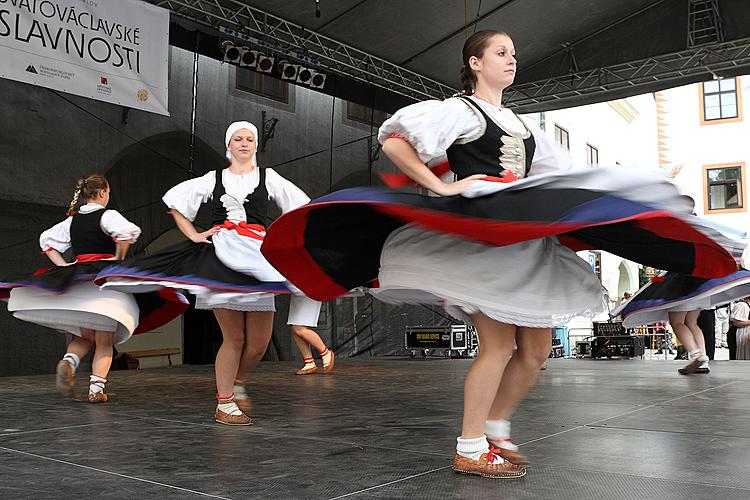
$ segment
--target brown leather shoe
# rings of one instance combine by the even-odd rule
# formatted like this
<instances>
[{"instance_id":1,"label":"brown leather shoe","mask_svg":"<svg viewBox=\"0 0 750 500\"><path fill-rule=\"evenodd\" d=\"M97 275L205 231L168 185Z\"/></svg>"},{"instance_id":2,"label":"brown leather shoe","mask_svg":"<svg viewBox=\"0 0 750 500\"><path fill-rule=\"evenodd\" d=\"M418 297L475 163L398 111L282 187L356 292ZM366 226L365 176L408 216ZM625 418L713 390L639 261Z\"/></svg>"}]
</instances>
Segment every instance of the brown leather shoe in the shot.
<instances>
[{"instance_id":1,"label":"brown leather shoe","mask_svg":"<svg viewBox=\"0 0 750 500\"><path fill-rule=\"evenodd\" d=\"M239 415L232 415L221 410L217 407L215 411L215 422L226 425L243 426L252 425L252 422L251 418L243 413ZM234 398L227 400L218 400L219 404L224 404L232 402L236 402Z\"/></svg>"},{"instance_id":2,"label":"brown leather shoe","mask_svg":"<svg viewBox=\"0 0 750 500\"><path fill-rule=\"evenodd\" d=\"M252 402L249 397L247 398L242 398L244 399L236 398L235 397L235 402L240 410L248 416L252 409Z\"/></svg>"},{"instance_id":3,"label":"brown leather shoe","mask_svg":"<svg viewBox=\"0 0 750 500\"><path fill-rule=\"evenodd\" d=\"M73 369L72 365L68 362L64 360L60 360L57 365L56 370L56 385L59 389L67 392L72 391L75 381Z\"/></svg>"},{"instance_id":4,"label":"brown leather shoe","mask_svg":"<svg viewBox=\"0 0 750 500\"><path fill-rule=\"evenodd\" d=\"M518 451L505 448L503 446L504 442L512 443L511 439L495 441L488 438L488 443L490 444L491 450L505 460L513 464L525 467L529 465L529 458Z\"/></svg>"},{"instance_id":5,"label":"brown leather shoe","mask_svg":"<svg viewBox=\"0 0 750 500\"><path fill-rule=\"evenodd\" d=\"M108 396L107 394L103 392L95 393L89 392L88 395L88 401L91 403L103 403L108 401Z\"/></svg>"},{"instance_id":6,"label":"brown leather shoe","mask_svg":"<svg viewBox=\"0 0 750 500\"><path fill-rule=\"evenodd\" d=\"M462 473L479 475L483 477L498 479L513 479L522 477L527 473L524 468L502 459L491 451L481 455L480 460L475 460L456 454L454 458L452 467L454 471Z\"/></svg>"},{"instance_id":7,"label":"brown leather shoe","mask_svg":"<svg viewBox=\"0 0 750 500\"><path fill-rule=\"evenodd\" d=\"M706 363L701 363L701 366L697 367L695 371L696 374L706 374L710 373L710 368L707 361Z\"/></svg>"},{"instance_id":8,"label":"brown leather shoe","mask_svg":"<svg viewBox=\"0 0 750 500\"><path fill-rule=\"evenodd\" d=\"M335 356L333 351L329 349L330 355L331 353L330 363L326 365L325 363L323 366L323 370L322 368L323 373L327 373L331 372L334 367L334 360Z\"/></svg>"},{"instance_id":9,"label":"brown leather shoe","mask_svg":"<svg viewBox=\"0 0 750 500\"><path fill-rule=\"evenodd\" d=\"M686 365L682 368L678 369L678 373L682 375L688 375L696 372L699 367L703 362L697 357L692 360Z\"/></svg>"},{"instance_id":10,"label":"brown leather shoe","mask_svg":"<svg viewBox=\"0 0 750 500\"><path fill-rule=\"evenodd\" d=\"M295 372L296 375L306 375L316 373L318 370L317 364L316 366L309 368L304 368L300 369Z\"/></svg>"}]
</instances>

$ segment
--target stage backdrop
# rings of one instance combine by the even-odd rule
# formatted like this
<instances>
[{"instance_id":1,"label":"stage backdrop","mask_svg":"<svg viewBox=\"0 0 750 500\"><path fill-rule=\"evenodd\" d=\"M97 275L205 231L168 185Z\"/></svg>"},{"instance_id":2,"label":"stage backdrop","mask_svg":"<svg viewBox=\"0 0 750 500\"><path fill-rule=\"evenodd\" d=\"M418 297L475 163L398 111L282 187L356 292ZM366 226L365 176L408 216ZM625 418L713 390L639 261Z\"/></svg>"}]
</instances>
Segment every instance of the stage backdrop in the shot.
<instances>
[{"instance_id":1,"label":"stage backdrop","mask_svg":"<svg viewBox=\"0 0 750 500\"><path fill-rule=\"evenodd\" d=\"M0 76L111 103L161 114L168 115L168 61L169 11L138 0L0 0Z\"/></svg>"}]
</instances>

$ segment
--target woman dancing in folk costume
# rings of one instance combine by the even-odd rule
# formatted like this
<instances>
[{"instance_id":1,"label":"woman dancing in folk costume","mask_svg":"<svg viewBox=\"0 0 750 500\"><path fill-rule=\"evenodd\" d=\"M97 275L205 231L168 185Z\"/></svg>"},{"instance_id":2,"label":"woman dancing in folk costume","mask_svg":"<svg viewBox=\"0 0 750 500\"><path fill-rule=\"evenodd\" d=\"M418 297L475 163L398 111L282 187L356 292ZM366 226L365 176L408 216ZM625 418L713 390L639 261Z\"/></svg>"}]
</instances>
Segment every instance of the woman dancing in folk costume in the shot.
<instances>
[{"instance_id":1,"label":"woman dancing in folk costume","mask_svg":"<svg viewBox=\"0 0 750 500\"><path fill-rule=\"evenodd\" d=\"M96 279L104 288L113 287L119 290L151 289L164 286L185 289L196 295L196 309L212 309L220 327L223 339L215 361L215 370L218 402L215 412L215 422L230 425L249 425L251 404L244 386L247 372L258 364L266 350L272 334L275 293L291 293L284 277L269 264L259 251L265 234L267 205L270 198L284 212L310 202L304 192L270 168L264 169L257 166L257 128L247 121L231 123L225 134L226 155L230 162L229 166L181 183L169 190L163 197L179 229L189 240L149 256L129 259L120 266L104 270ZM319 307L306 307L306 301L293 298L290 315L303 325L316 325ZM214 226L200 233L192 223L203 203L210 204Z\"/></svg>"},{"instance_id":2,"label":"woman dancing in folk costume","mask_svg":"<svg viewBox=\"0 0 750 500\"><path fill-rule=\"evenodd\" d=\"M677 371L681 374L710 373L709 360L706 351L704 334L697 323L701 311L715 308L750 295L750 272L744 269L739 270L724 277L712 279L699 278L678 273L664 273L654 278L626 302L611 312L612 316L621 316L625 327L630 328L653 323L669 321L676 335L688 353L689 363ZM695 217L694 200L689 196L682 196L686 212ZM738 232L734 237L739 241L744 240L744 235ZM727 232L733 230L725 228Z\"/></svg>"},{"instance_id":3,"label":"woman dancing in folk costume","mask_svg":"<svg viewBox=\"0 0 750 500\"><path fill-rule=\"evenodd\" d=\"M113 345L125 342L133 334L156 328L184 312L188 305L184 296L172 290L159 294L149 294L138 301L130 294L109 290L101 290L92 282L96 274L114 260L124 259L130 245L136 241L142 230L115 210L105 209L109 202L110 188L107 179L101 175L93 174L80 179L77 183L67 218L41 234L40 243L43 251L56 267L9 283L0 283L0 293L9 292L8 308L16 318L72 334L76 337L68 346L66 354L57 366L57 386L69 392L73 389L75 372L81 360L90 350L94 349L88 399L92 403L106 402L108 398L105 387L112 360ZM67 263L62 254L72 248L76 261ZM76 212L78 200L85 202Z\"/></svg>"},{"instance_id":4,"label":"woman dancing in folk costume","mask_svg":"<svg viewBox=\"0 0 750 500\"><path fill-rule=\"evenodd\" d=\"M505 247L491 247L473 242L462 242L457 238L407 227L393 235L381 258L380 287L375 296L391 302L415 287L414 277L423 271L434 270L421 281L428 281L447 265L453 267L450 274L462 278L449 288L473 287L470 292L441 294L449 312L474 324L479 335L480 351L466 378L464 392L464 417L453 465L455 471L495 477L520 477L529 461L510 440L510 419L516 407L533 383L551 348L551 327L558 325L576 313L595 312L601 308L601 285L589 266L568 249L553 240L538 240ZM515 48L507 34L487 31L475 34L465 42L460 79L466 96L441 102L431 101L404 108L381 127L380 134L384 151L400 169L423 186L441 196L457 195L482 177L501 173L518 178L535 174L538 170L555 168L555 152L542 136L533 134L512 112L501 105L502 92L513 82L516 70ZM425 166L424 161L447 152L451 170L461 179L454 183L445 184ZM504 269L500 279L481 277L489 269ZM484 297L484 304L473 301L473 295ZM438 284L431 292L437 295L444 284Z\"/></svg>"},{"instance_id":5,"label":"woman dancing in folk costume","mask_svg":"<svg viewBox=\"0 0 750 500\"><path fill-rule=\"evenodd\" d=\"M325 344L320 337L312 328L317 326L321 303L304 296L292 296L289 315L287 323L290 327L294 342L303 358L304 366L295 372L296 375L305 375L312 374L318 371L318 367L315 363L311 349L312 346L319 352L322 362L322 373L328 373L334 368L334 353Z\"/></svg>"},{"instance_id":6,"label":"woman dancing in folk costume","mask_svg":"<svg viewBox=\"0 0 750 500\"><path fill-rule=\"evenodd\" d=\"M676 335L688 353L689 363L677 371L681 374L710 373L709 360L706 351L704 335L697 323L701 310L713 309L750 295L750 271L741 269L736 272L722 278L710 279L700 278L677 273L665 273L654 278L642 288L627 302L611 312L612 316L621 315L626 329L653 323L669 321Z\"/></svg>"},{"instance_id":7,"label":"woman dancing in folk costume","mask_svg":"<svg viewBox=\"0 0 750 500\"><path fill-rule=\"evenodd\" d=\"M385 152L405 174L440 197L373 188L351 189L333 193L281 216L269 229L262 252L291 282L314 300L328 300L361 285L380 286L371 292L385 302L442 304L451 314L475 325L480 338L480 351L465 380L463 425L452 467L455 471L497 478L523 477L528 460L510 440L510 419L519 402L531 386L551 348L551 327L562 325L576 314L593 314L603 309L601 285L589 266L569 248L600 248L633 260L712 277L724 275L736 269L733 240L701 222L684 219L672 209L679 206L677 190L659 176L602 168L561 173L564 156L538 132L532 131L509 110L501 106L501 94L515 78L516 62L513 42L504 32L480 31L468 38L464 45L461 78L466 95L441 101L427 101L403 108L381 126L379 137ZM425 163L446 155L457 182L446 184Z\"/></svg>"}]
</instances>

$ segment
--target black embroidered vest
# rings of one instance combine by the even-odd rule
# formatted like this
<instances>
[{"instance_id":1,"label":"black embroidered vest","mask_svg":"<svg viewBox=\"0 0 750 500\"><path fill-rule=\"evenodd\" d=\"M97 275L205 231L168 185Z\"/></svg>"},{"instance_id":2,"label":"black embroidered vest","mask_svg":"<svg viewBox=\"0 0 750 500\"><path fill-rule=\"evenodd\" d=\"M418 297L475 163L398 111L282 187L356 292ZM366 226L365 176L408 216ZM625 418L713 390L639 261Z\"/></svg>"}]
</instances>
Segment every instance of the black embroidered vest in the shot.
<instances>
[{"instance_id":1,"label":"black embroidered vest","mask_svg":"<svg viewBox=\"0 0 750 500\"><path fill-rule=\"evenodd\" d=\"M245 219L248 224L257 224L265 227L268 201L268 194L265 182L266 175L265 169L259 169L259 183L255 190L243 200L238 200L226 194L226 190L223 184L223 178L222 173L224 169L220 169L216 170L216 180L212 198L212 225L219 225L228 219L229 211L233 206L237 209L241 205L245 213ZM224 200L221 199L226 196Z\"/></svg>"},{"instance_id":2,"label":"black embroidered vest","mask_svg":"<svg viewBox=\"0 0 750 500\"><path fill-rule=\"evenodd\" d=\"M447 149L447 156L451 170L456 174L459 180L475 174L482 174L494 176L500 176L504 170L510 170L519 179L525 177L529 172L535 149L535 142L532 134L528 129L524 137L512 135L501 128L475 103L467 97L461 96L463 101L482 116L486 124L484 134L476 139L463 144L455 143Z\"/></svg>"},{"instance_id":3,"label":"black embroidered vest","mask_svg":"<svg viewBox=\"0 0 750 500\"><path fill-rule=\"evenodd\" d=\"M75 256L86 254L115 254L116 244L110 235L104 232L100 225L101 219L106 209L99 209L92 212L84 214L80 213L74 215L71 222L70 231L71 245Z\"/></svg>"}]
</instances>

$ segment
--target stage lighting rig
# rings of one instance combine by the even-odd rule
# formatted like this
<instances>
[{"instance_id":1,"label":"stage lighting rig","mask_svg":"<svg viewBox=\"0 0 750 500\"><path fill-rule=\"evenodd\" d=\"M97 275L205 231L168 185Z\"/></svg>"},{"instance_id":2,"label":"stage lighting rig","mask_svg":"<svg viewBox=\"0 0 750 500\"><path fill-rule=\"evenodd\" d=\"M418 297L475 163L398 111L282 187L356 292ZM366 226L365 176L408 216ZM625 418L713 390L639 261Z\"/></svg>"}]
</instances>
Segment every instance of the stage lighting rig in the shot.
<instances>
[{"instance_id":1,"label":"stage lighting rig","mask_svg":"<svg viewBox=\"0 0 750 500\"><path fill-rule=\"evenodd\" d=\"M223 52L223 62L233 63L237 64L240 60L241 51L231 40L226 40L221 43L221 45Z\"/></svg>"}]
</instances>

